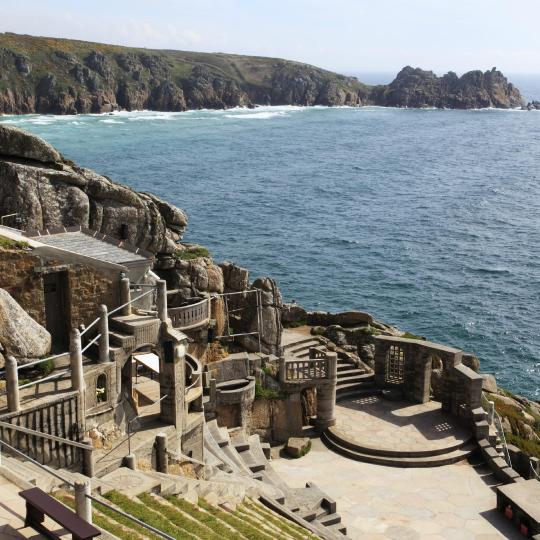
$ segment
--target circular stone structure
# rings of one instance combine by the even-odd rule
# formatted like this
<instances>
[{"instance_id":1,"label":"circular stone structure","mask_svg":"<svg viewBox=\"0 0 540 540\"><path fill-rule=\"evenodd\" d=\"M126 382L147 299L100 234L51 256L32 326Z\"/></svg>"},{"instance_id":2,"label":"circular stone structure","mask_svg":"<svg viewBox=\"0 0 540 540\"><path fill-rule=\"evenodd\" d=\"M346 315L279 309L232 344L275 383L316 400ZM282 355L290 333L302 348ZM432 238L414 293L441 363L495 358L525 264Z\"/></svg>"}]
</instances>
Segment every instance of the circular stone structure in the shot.
<instances>
[{"instance_id":1,"label":"circular stone structure","mask_svg":"<svg viewBox=\"0 0 540 540\"><path fill-rule=\"evenodd\" d=\"M359 397L341 401L336 406L336 424L326 430L322 437L323 442L331 449L347 457L361 461L391 466L412 467L424 467L444 465L466 459L475 448L470 432L457 418L442 412L440 403L432 401L424 404L415 404L407 402L389 400L377 395Z\"/></svg>"}]
</instances>

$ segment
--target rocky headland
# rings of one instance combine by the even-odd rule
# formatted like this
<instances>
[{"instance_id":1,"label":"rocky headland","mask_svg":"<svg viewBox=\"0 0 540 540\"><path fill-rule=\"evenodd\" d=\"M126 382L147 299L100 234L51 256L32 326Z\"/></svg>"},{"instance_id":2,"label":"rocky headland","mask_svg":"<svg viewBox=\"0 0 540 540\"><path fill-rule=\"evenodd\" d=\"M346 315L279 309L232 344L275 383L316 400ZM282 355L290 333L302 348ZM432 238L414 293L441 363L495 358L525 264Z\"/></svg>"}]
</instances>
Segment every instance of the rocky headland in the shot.
<instances>
[{"instance_id":1,"label":"rocky headland","mask_svg":"<svg viewBox=\"0 0 540 540\"><path fill-rule=\"evenodd\" d=\"M406 66L389 85L368 86L356 79L305 64L281 59L227 54L145 49L69 40L3 33L0 37L0 114L21 114L32 113L55 114L104 113L116 110L133 110L180 111L204 108L218 109L262 105L300 105L351 106L374 105L397 107L430 107L464 109L489 107L504 108L522 107L524 103L519 90L494 68L489 71L471 71L459 77L452 71L440 78L432 72Z\"/></svg>"}]
</instances>

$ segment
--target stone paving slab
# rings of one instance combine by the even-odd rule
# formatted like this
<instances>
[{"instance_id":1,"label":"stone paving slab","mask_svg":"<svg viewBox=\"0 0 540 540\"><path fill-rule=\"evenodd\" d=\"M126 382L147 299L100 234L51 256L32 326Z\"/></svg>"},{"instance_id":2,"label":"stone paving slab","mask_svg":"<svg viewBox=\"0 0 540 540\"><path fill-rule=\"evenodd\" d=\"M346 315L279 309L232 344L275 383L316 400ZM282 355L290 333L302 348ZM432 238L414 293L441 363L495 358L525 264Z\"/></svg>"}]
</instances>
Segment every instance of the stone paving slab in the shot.
<instances>
[{"instance_id":1,"label":"stone paving slab","mask_svg":"<svg viewBox=\"0 0 540 540\"><path fill-rule=\"evenodd\" d=\"M425 404L415 404L408 402L398 402L385 399L379 396L363 396L341 401L336 406L336 425L330 429L344 438L363 447L394 451L424 451L437 450L456 446L470 438L470 432L459 424L453 417L442 412L440 403L432 401Z\"/></svg>"},{"instance_id":2,"label":"stone paving slab","mask_svg":"<svg viewBox=\"0 0 540 540\"><path fill-rule=\"evenodd\" d=\"M522 538L496 510L495 479L488 469L473 467L466 462L437 468L419 469L403 469L369 464L350 460L330 451L317 439L313 439L311 451L303 458L291 460L282 458L271 461L273 468L292 487L303 487L307 481L312 481L323 491L337 502L337 510L348 530L348 536L353 539L372 540L499 540L503 538L515 539Z\"/></svg>"}]
</instances>

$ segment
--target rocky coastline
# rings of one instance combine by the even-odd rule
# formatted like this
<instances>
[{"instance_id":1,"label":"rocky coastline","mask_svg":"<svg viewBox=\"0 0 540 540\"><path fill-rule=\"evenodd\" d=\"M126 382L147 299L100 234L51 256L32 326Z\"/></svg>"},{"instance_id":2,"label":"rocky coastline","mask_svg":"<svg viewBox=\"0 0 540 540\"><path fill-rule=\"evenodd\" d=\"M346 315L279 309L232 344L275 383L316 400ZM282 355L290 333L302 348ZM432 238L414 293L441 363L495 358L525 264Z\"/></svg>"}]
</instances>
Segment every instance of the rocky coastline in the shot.
<instances>
[{"instance_id":1,"label":"rocky coastline","mask_svg":"<svg viewBox=\"0 0 540 540\"><path fill-rule=\"evenodd\" d=\"M201 108L218 109L263 105L386 106L390 107L467 109L493 107L498 108L516 108L526 106L519 91L496 67L483 73L479 70L469 72L459 77L452 71L439 78L434 72L406 66L389 85L369 86L356 79L305 64L274 58L132 48L70 40L3 33L0 37L0 114L64 114L105 113L118 110L182 111ZM528 108L537 108L533 102Z\"/></svg>"},{"instance_id":2,"label":"rocky coastline","mask_svg":"<svg viewBox=\"0 0 540 540\"><path fill-rule=\"evenodd\" d=\"M257 329L259 315L264 326L262 349L266 354L278 354L283 327L304 327L307 331L324 339L328 347L356 362L373 367L376 336L393 336L419 340L425 339L376 320L370 314L358 311L338 313L310 312L297 305L284 304L276 281L267 277L250 282L249 271L228 261L217 265L204 247L182 243L182 236L188 221L182 210L148 193L140 193L69 161L44 140L14 127L0 126L0 216L18 212L17 228L38 230L80 226L122 239L127 243L139 246L153 253L155 258L154 269L165 279L182 299L232 291L238 295L229 309L243 312L242 316L230 320L229 325L237 331L248 333ZM509 441L530 455L540 456L540 402L514 395L498 386L493 375L483 374L484 394L492 401L501 417ZM9 331L0 337L5 352L20 352L21 341L12 343ZM250 295L237 293L251 289L261 290L262 311L260 315ZM463 363L475 372L480 373L480 363L474 354L464 354ZM25 351L24 355L30 359L41 354L40 347L47 345L37 339L34 351ZM438 366L433 366L431 383L433 392L437 394ZM249 350L254 344L249 342L252 336L246 336L241 345ZM16 308L4 302L7 312L15 312ZM217 320L218 331L222 330L225 320ZM219 358L220 350L210 351Z\"/></svg>"}]
</instances>

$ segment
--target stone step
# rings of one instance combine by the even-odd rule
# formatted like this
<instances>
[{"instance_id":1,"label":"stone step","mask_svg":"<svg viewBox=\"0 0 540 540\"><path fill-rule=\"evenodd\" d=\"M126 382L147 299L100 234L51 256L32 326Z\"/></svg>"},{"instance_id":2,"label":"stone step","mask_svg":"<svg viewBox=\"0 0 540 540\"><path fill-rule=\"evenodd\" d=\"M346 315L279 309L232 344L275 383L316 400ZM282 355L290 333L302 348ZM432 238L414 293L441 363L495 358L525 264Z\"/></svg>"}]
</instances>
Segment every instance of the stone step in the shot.
<instances>
[{"instance_id":1,"label":"stone step","mask_svg":"<svg viewBox=\"0 0 540 540\"><path fill-rule=\"evenodd\" d=\"M338 372L337 381L337 389L343 385L357 383L364 383L366 379L365 374L361 373L354 373L343 376Z\"/></svg>"},{"instance_id":2,"label":"stone step","mask_svg":"<svg viewBox=\"0 0 540 540\"><path fill-rule=\"evenodd\" d=\"M248 444L248 449L243 451L238 452L245 465L247 466L252 473L256 473L260 471L264 471L266 468L266 463L258 459L250 452Z\"/></svg>"},{"instance_id":3,"label":"stone step","mask_svg":"<svg viewBox=\"0 0 540 540\"><path fill-rule=\"evenodd\" d=\"M365 371L364 370L348 365L347 369L343 369L339 370L339 368L337 374L338 379L345 378L351 376L365 375Z\"/></svg>"},{"instance_id":4,"label":"stone step","mask_svg":"<svg viewBox=\"0 0 540 540\"><path fill-rule=\"evenodd\" d=\"M317 518L317 521L321 523L322 525L327 526L328 526L336 524L341 523L341 517L339 514L335 513L330 513L332 514L326 514L322 516Z\"/></svg>"},{"instance_id":5,"label":"stone step","mask_svg":"<svg viewBox=\"0 0 540 540\"><path fill-rule=\"evenodd\" d=\"M330 525L327 526L329 530L330 530L336 534L340 534L346 536L347 534L347 530L346 526L341 523L338 523Z\"/></svg>"},{"instance_id":6,"label":"stone step","mask_svg":"<svg viewBox=\"0 0 540 540\"><path fill-rule=\"evenodd\" d=\"M467 459L476 448L475 444L470 443L459 449L440 455L420 457L394 457L375 455L350 449L340 444L331 436L329 431L325 431L320 438L328 448L350 459L363 462L394 467L407 468L419 468L436 467L454 463Z\"/></svg>"},{"instance_id":7,"label":"stone step","mask_svg":"<svg viewBox=\"0 0 540 540\"><path fill-rule=\"evenodd\" d=\"M327 436L339 445L350 450L364 454L385 457L414 458L429 457L446 454L470 446L473 441L472 435L464 440L459 440L446 446L438 448L421 450L400 450L379 448L360 444L358 442L349 440L334 427L329 427L326 432Z\"/></svg>"},{"instance_id":8,"label":"stone step","mask_svg":"<svg viewBox=\"0 0 540 540\"><path fill-rule=\"evenodd\" d=\"M318 338L311 336L306 336L306 338L302 339L298 339L282 346L284 351L288 351L292 348L295 348L304 344L315 341L318 344L320 344L320 340Z\"/></svg>"},{"instance_id":9,"label":"stone step","mask_svg":"<svg viewBox=\"0 0 540 540\"><path fill-rule=\"evenodd\" d=\"M345 382L341 383L338 382L336 388L336 393L341 399L343 394L366 390L371 391L375 390L374 381L364 379L361 381L350 383Z\"/></svg>"},{"instance_id":10,"label":"stone step","mask_svg":"<svg viewBox=\"0 0 540 540\"><path fill-rule=\"evenodd\" d=\"M134 335L125 333L120 331L109 331L109 342L114 345L118 345L120 347L124 349L128 349L132 348L136 346L136 340Z\"/></svg>"}]
</instances>

